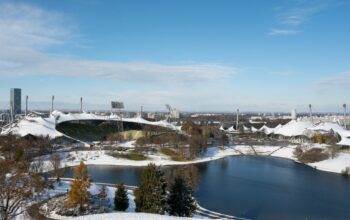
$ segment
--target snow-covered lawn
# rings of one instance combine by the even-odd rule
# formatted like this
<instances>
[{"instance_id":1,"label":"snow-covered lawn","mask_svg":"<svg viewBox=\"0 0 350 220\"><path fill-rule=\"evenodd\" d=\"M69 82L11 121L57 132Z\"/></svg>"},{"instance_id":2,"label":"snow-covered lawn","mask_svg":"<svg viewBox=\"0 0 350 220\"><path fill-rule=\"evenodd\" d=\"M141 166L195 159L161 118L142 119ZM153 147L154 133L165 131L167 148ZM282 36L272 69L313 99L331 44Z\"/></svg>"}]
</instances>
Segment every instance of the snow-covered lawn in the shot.
<instances>
[{"instance_id":1,"label":"snow-covered lawn","mask_svg":"<svg viewBox=\"0 0 350 220\"><path fill-rule=\"evenodd\" d=\"M204 156L194 160L182 162L183 161L173 161L167 156L159 153L153 154L149 154L146 156L150 159L140 161L124 159L125 158L118 158L111 156L107 154L108 152L103 150L83 151L77 151L59 153L62 159L62 167L69 167L78 165L82 161L87 165L104 165L127 166L146 166L150 163L153 163L157 165L180 165L196 163L205 162L221 158L232 155L240 155L234 148L228 148L221 150L215 147L216 148L209 148ZM49 156L46 156L43 158L44 162L44 170L48 171L52 170L49 160Z\"/></svg>"},{"instance_id":2,"label":"snow-covered lawn","mask_svg":"<svg viewBox=\"0 0 350 220\"><path fill-rule=\"evenodd\" d=\"M309 165L316 168L317 169L331 172L340 173L346 168L349 167L350 169L350 154L346 153L339 153L334 159L330 158L326 160L314 163L307 164Z\"/></svg>"},{"instance_id":3,"label":"snow-covered lawn","mask_svg":"<svg viewBox=\"0 0 350 220\"><path fill-rule=\"evenodd\" d=\"M127 190L129 201L129 208L124 212L118 212L114 211L114 197L116 188L114 187L106 186L105 188L111 212L102 214L86 215L78 217L69 217L57 215L55 212L52 212L47 216L54 219L64 219L83 220L83 219L93 220L126 219L128 220L131 219L143 220L141 219L150 220L157 219L161 220L176 219L203 219L203 217L196 215L196 218L180 218L172 216L151 214L143 213L135 213L135 208L134 195L132 190ZM46 192L52 197L56 195L64 193L68 191L70 187L70 183L65 181L61 181L59 185L56 181L54 184L55 189L51 189ZM98 195L99 191L102 186L94 183L91 183L89 191L92 195ZM42 207L46 207L45 205Z\"/></svg>"},{"instance_id":4,"label":"snow-covered lawn","mask_svg":"<svg viewBox=\"0 0 350 220\"><path fill-rule=\"evenodd\" d=\"M70 183L65 181L61 181L59 185L56 181L54 184L54 189L52 189L48 190L48 194L52 197L56 195L63 194L67 193L69 191L70 187ZM115 187L106 186L105 189L107 195L108 203L112 211L113 209L114 211L114 197L116 189ZM135 211L135 207L133 191L131 190L127 190L129 201L129 206L126 212L133 212ZM94 183L91 183L89 190L89 191L92 195L96 195L100 192L99 191L102 186ZM67 219L67 217L58 215L56 213L52 212L47 216L56 219ZM85 217L89 217L87 216L83 216L85 220ZM42 207L46 207L45 205Z\"/></svg>"},{"instance_id":5,"label":"snow-covered lawn","mask_svg":"<svg viewBox=\"0 0 350 220\"><path fill-rule=\"evenodd\" d=\"M75 220L114 220L118 219L129 220L180 220L184 219L193 220L197 218L183 218L171 216L142 213L126 213L118 212L116 213L97 214L95 215L83 216L74 218L70 218L70 219Z\"/></svg>"},{"instance_id":6,"label":"snow-covered lawn","mask_svg":"<svg viewBox=\"0 0 350 220\"><path fill-rule=\"evenodd\" d=\"M81 151L61 152L60 155L62 159L62 167L66 167L77 166L82 161L87 165L104 165L127 166L147 166L149 163L153 163L159 166L172 165L182 165L206 162L223 158L228 156L247 155L257 155L277 157L288 159L296 161L293 152L297 145L289 145L285 147L275 146L258 146L238 145L223 148L213 147L208 148L207 152L202 157L189 161L174 161L164 154L156 153L146 155L148 159L140 161L124 159L125 158L119 158L108 155L108 151L101 150ZM305 164L314 167L320 170L339 173L347 167L350 167L350 154L346 153L340 153L338 157L315 163ZM305 144L301 146L304 151L313 148L321 148L325 149L328 145L320 144ZM48 171L52 170L49 160L49 156L44 156L44 171ZM128 148L133 148L133 142L127 142L122 144L123 147Z\"/></svg>"}]
</instances>

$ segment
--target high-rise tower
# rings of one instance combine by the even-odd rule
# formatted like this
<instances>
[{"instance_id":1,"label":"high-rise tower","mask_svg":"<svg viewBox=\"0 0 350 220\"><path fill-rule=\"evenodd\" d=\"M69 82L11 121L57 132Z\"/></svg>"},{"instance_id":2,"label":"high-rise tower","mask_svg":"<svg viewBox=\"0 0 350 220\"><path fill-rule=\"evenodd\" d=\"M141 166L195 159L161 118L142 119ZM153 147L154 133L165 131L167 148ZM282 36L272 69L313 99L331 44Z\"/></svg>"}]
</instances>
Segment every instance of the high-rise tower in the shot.
<instances>
[{"instance_id":1,"label":"high-rise tower","mask_svg":"<svg viewBox=\"0 0 350 220\"><path fill-rule=\"evenodd\" d=\"M10 93L10 103L11 111L13 114L14 115L21 114L21 89L17 88L11 88Z\"/></svg>"}]
</instances>

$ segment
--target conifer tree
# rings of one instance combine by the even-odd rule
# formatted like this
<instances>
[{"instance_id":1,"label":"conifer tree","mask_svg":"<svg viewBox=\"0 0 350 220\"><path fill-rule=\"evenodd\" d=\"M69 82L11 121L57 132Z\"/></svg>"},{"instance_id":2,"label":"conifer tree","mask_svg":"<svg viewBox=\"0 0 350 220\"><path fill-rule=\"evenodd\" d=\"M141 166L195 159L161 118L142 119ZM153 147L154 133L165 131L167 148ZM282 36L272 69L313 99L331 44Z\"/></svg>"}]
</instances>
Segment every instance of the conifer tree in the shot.
<instances>
[{"instance_id":1,"label":"conifer tree","mask_svg":"<svg viewBox=\"0 0 350 220\"><path fill-rule=\"evenodd\" d=\"M166 184L164 174L159 167L154 164L149 164L142 173L141 179L139 187L135 191L135 196L136 212L143 212L150 213L163 214L166 210Z\"/></svg>"},{"instance_id":2,"label":"conifer tree","mask_svg":"<svg viewBox=\"0 0 350 220\"><path fill-rule=\"evenodd\" d=\"M125 187L123 183L118 183L117 186L117 188L115 192L115 198L114 200L115 210L120 211L125 211L129 206L129 200L127 194L127 190L126 192Z\"/></svg>"},{"instance_id":3,"label":"conifer tree","mask_svg":"<svg viewBox=\"0 0 350 220\"><path fill-rule=\"evenodd\" d=\"M76 167L74 171L74 179L71 185L70 192L69 190L67 205L70 207L74 207L78 205L81 211L84 209L84 206L88 201L90 195L88 191L88 189L90 185L90 178L88 174L87 168L83 162L81 161L79 166Z\"/></svg>"},{"instance_id":4,"label":"conifer tree","mask_svg":"<svg viewBox=\"0 0 350 220\"><path fill-rule=\"evenodd\" d=\"M172 185L170 190L170 194L168 200L168 211L170 215L172 215L184 217L191 217L193 214L196 208L196 203L193 197L192 196L192 191L191 187L187 184L184 178L180 175L178 175L175 179L173 184Z\"/></svg>"}]
</instances>

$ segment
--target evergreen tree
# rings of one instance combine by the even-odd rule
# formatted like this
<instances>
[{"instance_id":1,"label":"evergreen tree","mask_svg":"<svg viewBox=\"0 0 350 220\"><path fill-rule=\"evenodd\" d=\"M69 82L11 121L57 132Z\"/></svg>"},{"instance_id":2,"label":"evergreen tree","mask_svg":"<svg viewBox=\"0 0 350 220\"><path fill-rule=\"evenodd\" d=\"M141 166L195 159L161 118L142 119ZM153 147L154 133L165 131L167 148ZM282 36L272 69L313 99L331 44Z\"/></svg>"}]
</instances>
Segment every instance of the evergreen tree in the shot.
<instances>
[{"instance_id":1,"label":"evergreen tree","mask_svg":"<svg viewBox=\"0 0 350 220\"><path fill-rule=\"evenodd\" d=\"M142 173L141 179L139 187L135 191L135 196L136 212L143 212L150 213L163 214L166 210L166 184L164 174L160 169L160 167L158 167L154 164L149 164Z\"/></svg>"},{"instance_id":2,"label":"evergreen tree","mask_svg":"<svg viewBox=\"0 0 350 220\"><path fill-rule=\"evenodd\" d=\"M118 183L117 186L117 190L115 192L115 198L114 200L115 210L120 211L125 211L129 206L129 202L127 194L127 191L126 191L123 183Z\"/></svg>"},{"instance_id":3,"label":"evergreen tree","mask_svg":"<svg viewBox=\"0 0 350 220\"><path fill-rule=\"evenodd\" d=\"M69 190L67 205L70 207L74 207L78 205L79 205L81 211L82 210L84 209L84 203L85 205L88 201L90 195L88 191L88 189L90 185L90 180L87 169L84 163L81 161L79 166L76 167L74 171L74 179L71 185L70 192Z\"/></svg>"},{"instance_id":4,"label":"evergreen tree","mask_svg":"<svg viewBox=\"0 0 350 220\"><path fill-rule=\"evenodd\" d=\"M168 200L168 211L170 215L172 215L184 217L188 217L192 216L196 208L196 203L193 197L192 196L192 190L183 177L179 175L175 178L174 182L171 187L170 192L170 194Z\"/></svg>"}]
</instances>

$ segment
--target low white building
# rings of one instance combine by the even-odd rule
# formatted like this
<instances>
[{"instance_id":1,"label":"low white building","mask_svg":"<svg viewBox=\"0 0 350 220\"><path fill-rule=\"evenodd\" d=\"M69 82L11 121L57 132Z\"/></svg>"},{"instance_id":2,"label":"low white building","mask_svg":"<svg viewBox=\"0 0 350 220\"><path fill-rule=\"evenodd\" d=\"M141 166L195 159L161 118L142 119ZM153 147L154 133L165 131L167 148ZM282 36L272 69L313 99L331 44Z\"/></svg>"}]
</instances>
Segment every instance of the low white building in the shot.
<instances>
[{"instance_id":1,"label":"low white building","mask_svg":"<svg viewBox=\"0 0 350 220\"><path fill-rule=\"evenodd\" d=\"M169 117L172 119L179 119L180 118L180 114L178 110L174 108L172 109L171 109Z\"/></svg>"}]
</instances>

